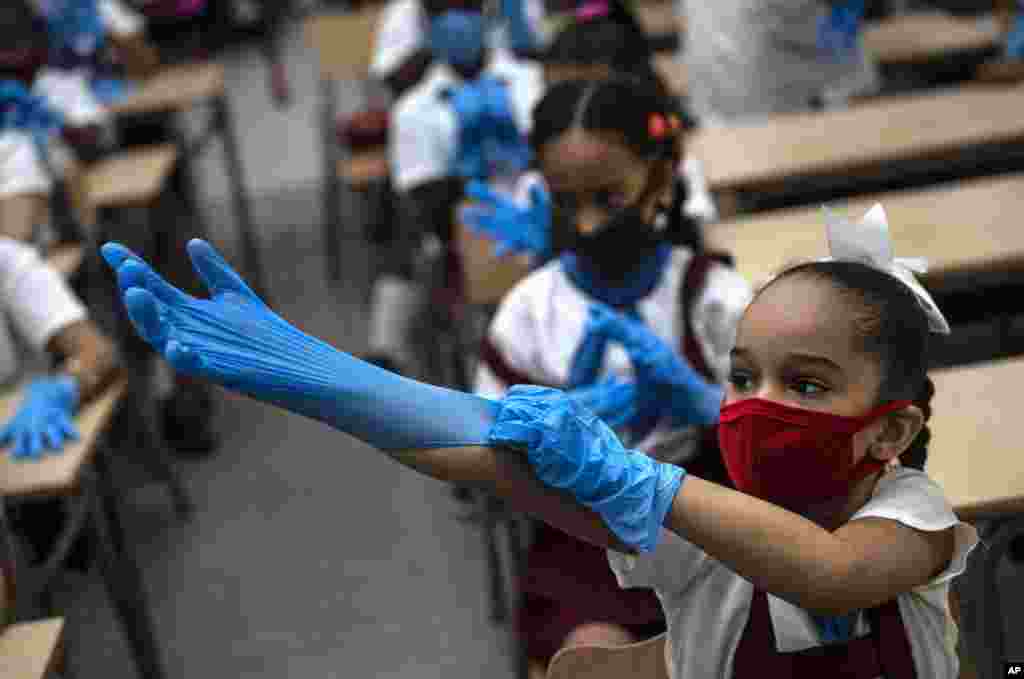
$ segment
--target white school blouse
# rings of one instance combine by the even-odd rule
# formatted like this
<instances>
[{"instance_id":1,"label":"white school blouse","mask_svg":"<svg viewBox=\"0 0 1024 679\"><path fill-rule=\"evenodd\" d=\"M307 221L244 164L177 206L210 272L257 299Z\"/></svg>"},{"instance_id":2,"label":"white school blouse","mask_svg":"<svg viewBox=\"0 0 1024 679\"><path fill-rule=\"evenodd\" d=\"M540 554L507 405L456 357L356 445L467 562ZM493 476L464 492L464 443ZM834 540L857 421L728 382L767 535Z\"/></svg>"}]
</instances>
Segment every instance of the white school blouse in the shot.
<instances>
[{"instance_id":1,"label":"white school blouse","mask_svg":"<svg viewBox=\"0 0 1024 679\"><path fill-rule=\"evenodd\" d=\"M673 532L663 529L660 544L653 552L634 556L608 551L609 562L622 588L645 587L654 589L666 613L668 652L672 665L670 675L676 679L720 679L732 676L732 659L747 622L754 585ZM979 541L975 528L958 520L940 487L921 471L894 465L880 479L871 498L851 519L878 517L899 522L922 531L940 531L954 526L956 540L955 552L947 568L929 582L898 597L898 605L908 635L918 676L933 679L958 679L959 667L956 647L958 632L948 607L950 583L966 569L967 556ZM821 645L814 623L805 611L771 594L767 595L779 652L791 652ZM855 634L864 636L871 629L862 614Z\"/></svg>"},{"instance_id":2,"label":"white school blouse","mask_svg":"<svg viewBox=\"0 0 1024 679\"><path fill-rule=\"evenodd\" d=\"M11 382L20 377L28 354L41 355L50 339L58 332L72 324L88 317L87 310L68 285L62 275L47 264L34 246L0 236L0 384Z\"/></svg>"}]
</instances>

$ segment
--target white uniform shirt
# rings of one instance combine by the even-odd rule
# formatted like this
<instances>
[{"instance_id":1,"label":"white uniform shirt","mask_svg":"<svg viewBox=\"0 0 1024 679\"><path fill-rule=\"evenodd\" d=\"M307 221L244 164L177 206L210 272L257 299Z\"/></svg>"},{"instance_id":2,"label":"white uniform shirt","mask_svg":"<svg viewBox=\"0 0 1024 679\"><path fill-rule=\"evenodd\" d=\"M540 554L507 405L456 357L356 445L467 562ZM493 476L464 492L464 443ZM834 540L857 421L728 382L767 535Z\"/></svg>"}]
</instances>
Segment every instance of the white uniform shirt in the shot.
<instances>
[{"instance_id":1,"label":"white uniform shirt","mask_svg":"<svg viewBox=\"0 0 1024 679\"><path fill-rule=\"evenodd\" d=\"M26 350L39 354L43 352L53 335L71 324L87 318L87 311L69 287L61 274L46 264L35 247L7 238L0 237L0 308L3 312L0 316L0 383L6 383L18 378L23 367L23 355Z\"/></svg>"},{"instance_id":2,"label":"white uniform shirt","mask_svg":"<svg viewBox=\"0 0 1024 679\"><path fill-rule=\"evenodd\" d=\"M532 273L511 290L501 304L489 328L488 339L507 367L530 382L558 386L567 382L573 357L584 338L589 306L593 300L570 281L557 259ZM719 382L725 382L729 368L729 353L734 343L736 326L751 297L750 286L737 272L723 265L714 264L708 270L703 289L692 308L691 323L706 362ZM687 248L675 248L659 283L652 293L637 304L637 310L647 327L670 346L680 348L684 332L680 291L692 254ZM636 446L661 459L676 461L692 453L695 442L692 429L674 430L661 426ZM632 379L633 369L629 357L620 345L610 342L600 374ZM476 393L489 398L501 398L509 386L482 361L476 378Z\"/></svg>"},{"instance_id":3,"label":"white uniform shirt","mask_svg":"<svg viewBox=\"0 0 1024 679\"><path fill-rule=\"evenodd\" d=\"M717 679L732 676L733 656L746 625L754 586L700 549L664 528L661 541L653 552L635 556L608 551L608 560L622 588L645 587L654 589L663 606L667 622L668 653L674 666L671 676L677 679ZM921 471L895 466L882 476L870 500L851 519L873 517L890 519L923 531L939 531L955 526L956 544L954 556L945 570L928 583L898 597L898 606L908 635L918 676L933 679L957 679L959 671L956 643L958 632L948 607L950 582L965 570L968 554L979 541L975 528L958 520L939 486ZM806 612L784 600L768 594L770 612L779 652L791 652L821 645L815 625ZM857 636L870 632L864 614L857 623Z\"/></svg>"},{"instance_id":4,"label":"white uniform shirt","mask_svg":"<svg viewBox=\"0 0 1024 679\"><path fill-rule=\"evenodd\" d=\"M420 0L389 0L383 12L377 31L370 69L371 75L376 78L384 78L388 76L411 55L427 46L427 17ZM543 23L544 9L542 0L527 0L527 20L537 34ZM503 28L499 28L489 33L488 42L492 47L502 47L507 46Z\"/></svg>"},{"instance_id":5,"label":"white uniform shirt","mask_svg":"<svg viewBox=\"0 0 1024 679\"><path fill-rule=\"evenodd\" d=\"M49 195L53 182L49 171L29 133L18 130L8 129L0 132L0 199L17 195L36 194Z\"/></svg>"},{"instance_id":6,"label":"white uniform shirt","mask_svg":"<svg viewBox=\"0 0 1024 679\"><path fill-rule=\"evenodd\" d=\"M449 103L440 95L446 88L458 85L460 78L447 65L436 63L429 68L422 81L405 93L396 103L391 120L389 155L390 168L396 190L400 192L412 189L423 184L450 176L457 149L458 129L456 117ZM543 71L538 63L517 59L506 50L497 49L492 50L484 74L503 79L508 83L512 112L518 128L525 133L532 128L532 110L544 93Z\"/></svg>"},{"instance_id":7,"label":"white uniform shirt","mask_svg":"<svg viewBox=\"0 0 1024 679\"><path fill-rule=\"evenodd\" d=\"M732 122L739 119L808 109L810 101L819 95L829 99L869 90L876 86L878 77L875 67L868 59L861 45L857 58L845 63L830 62L817 49L817 17L828 9L824 0L676 0L678 13L686 18L685 60L689 75L689 94L696 115L706 124Z\"/></svg>"},{"instance_id":8,"label":"white uniform shirt","mask_svg":"<svg viewBox=\"0 0 1024 679\"><path fill-rule=\"evenodd\" d=\"M108 121L110 114L94 95L90 86L90 72L86 69L63 70L45 67L39 71L32 91L44 98L54 110L63 114L68 124L75 127L102 124ZM129 37L141 34L145 28L145 19L118 0L99 0L98 7L102 20L109 33L121 37Z\"/></svg>"}]
</instances>

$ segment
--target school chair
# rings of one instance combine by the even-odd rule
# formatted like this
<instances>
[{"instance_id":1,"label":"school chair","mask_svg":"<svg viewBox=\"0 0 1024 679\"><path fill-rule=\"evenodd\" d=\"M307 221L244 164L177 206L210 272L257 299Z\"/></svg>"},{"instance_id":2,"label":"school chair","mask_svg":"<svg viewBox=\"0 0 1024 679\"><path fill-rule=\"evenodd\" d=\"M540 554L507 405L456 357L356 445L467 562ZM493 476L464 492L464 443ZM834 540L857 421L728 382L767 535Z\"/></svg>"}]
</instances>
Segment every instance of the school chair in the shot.
<instances>
[{"instance_id":1,"label":"school chair","mask_svg":"<svg viewBox=\"0 0 1024 679\"><path fill-rule=\"evenodd\" d=\"M903 186L926 183L938 172L962 177L980 173L997 164L1019 164L1024 153L1024 118L1017 114L1024 104L1024 85L1007 88L973 87L923 95L880 98L847 110L779 115L748 124L699 128L691 137L691 149L702 161L710 190L716 195L724 218L758 208L771 201L779 205L804 205L815 192L851 193L880 190L896 182Z\"/></svg>"},{"instance_id":2,"label":"school chair","mask_svg":"<svg viewBox=\"0 0 1024 679\"><path fill-rule=\"evenodd\" d=\"M669 659L665 633L639 643L616 647L584 646L560 650L548 666L547 679L618 679L624 677L630 677L638 679L669 679L668 667Z\"/></svg>"},{"instance_id":3,"label":"school chair","mask_svg":"<svg viewBox=\"0 0 1024 679\"><path fill-rule=\"evenodd\" d=\"M349 13L315 15L306 20L304 32L307 46L316 51L321 85L321 108L320 113L323 150L324 211L323 234L326 249L329 281L341 280L341 246L337 229L344 223L341 206L343 184L355 193L364 192L387 176L387 153L385 147L369 149L343 157L337 137L337 80L348 80L363 84L368 80L375 34L384 8L378 4L369 4Z\"/></svg>"},{"instance_id":4,"label":"school chair","mask_svg":"<svg viewBox=\"0 0 1024 679\"><path fill-rule=\"evenodd\" d=\"M228 175L246 275L254 291L264 299L268 299L258 242L256 237L240 153L226 86L224 67L216 62L199 62L163 68L151 78L138 84L137 90L124 100L111 107L111 112L118 116L126 116L157 113L179 113L203 104L209 105L210 114L202 131L195 139L180 138L175 140L183 173L188 174L188 164L218 136L222 142L225 168Z\"/></svg>"},{"instance_id":5,"label":"school chair","mask_svg":"<svg viewBox=\"0 0 1024 679\"><path fill-rule=\"evenodd\" d=\"M91 165L86 171L84 182L87 202L91 211L99 215L99 221L89 249L94 254L99 244L109 239L108 232L112 223L118 220L134 229L142 229L147 235L161 228L175 228L174 225L160 225L166 210L166 185L179 158L177 146L166 144L147 148L140 148L122 152ZM136 410L153 453L145 459L156 475L167 484L178 514L183 517L191 514L193 505L177 471L177 466L161 434L155 401L148 386L146 372L140 369L129 369L129 384L132 397L129 402Z\"/></svg>"},{"instance_id":6,"label":"school chair","mask_svg":"<svg viewBox=\"0 0 1024 679\"><path fill-rule=\"evenodd\" d=\"M64 622L63 618L53 618L44 620L15 624L0 630L0 675L7 679L49 679L58 668L62 649Z\"/></svg>"},{"instance_id":7,"label":"school chair","mask_svg":"<svg viewBox=\"0 0 1024 679\"><path fill-rule=\"evenodd\" d=\"M28 463L12 460L6 449L0 455L0 492L5 508L22 507L30 511L34 499L59 497L65 504L67 520L55 547L40 567L28 568L25 550L17 547L15 616L19 619L35 619L42 612L44 616L52 615L50 593L62 565L79 535L86 530L96 542L99 571L141 677L161 679L164 673L143 582L121 524L119 504L110 472L110 459L103 438L118 404L129 390L123 379L107 389L104 394L84 407L75 418L81 438L65 447L61 453ZM6 420L16 409L21 399L20 388L0 396L0 418Z\"/></svg>"}]
</instances>

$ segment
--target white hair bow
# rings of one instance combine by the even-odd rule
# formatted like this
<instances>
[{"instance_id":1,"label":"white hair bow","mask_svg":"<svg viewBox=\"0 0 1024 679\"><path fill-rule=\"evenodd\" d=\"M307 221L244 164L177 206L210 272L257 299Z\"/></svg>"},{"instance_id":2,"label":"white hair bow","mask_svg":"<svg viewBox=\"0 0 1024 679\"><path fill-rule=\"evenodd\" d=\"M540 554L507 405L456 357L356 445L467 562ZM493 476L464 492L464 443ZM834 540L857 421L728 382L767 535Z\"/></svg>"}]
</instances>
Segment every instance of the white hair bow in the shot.
<instances>
[{"instance_id":1,"label":"white hair bow","mask_svg":"<svg viewBox=\"0 0 1024 679\"><path fill-rule=\"evenodd\" d=\"M950 334L950 327L930 295L915 277L914 272L921 274L926 273L928 266L927 260L920 258L895 258L885 211L881 204L875 204L857 224L823 207L831 256L819 261L850 261L859 262L885 272L897 278L910 288L925 311L931 332Z\"/></svg>"}]
</instances>

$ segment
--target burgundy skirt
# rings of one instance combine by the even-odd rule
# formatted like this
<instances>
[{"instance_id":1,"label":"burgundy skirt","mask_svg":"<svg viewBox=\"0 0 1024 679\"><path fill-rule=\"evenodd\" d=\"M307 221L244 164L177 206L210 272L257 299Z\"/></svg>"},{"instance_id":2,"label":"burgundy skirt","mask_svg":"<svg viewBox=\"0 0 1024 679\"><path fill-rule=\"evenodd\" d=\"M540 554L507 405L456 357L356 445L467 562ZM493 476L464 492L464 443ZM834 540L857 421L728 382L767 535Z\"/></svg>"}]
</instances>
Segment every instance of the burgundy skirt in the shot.
<instances>
[{"instance_id":1,"label":"burgundy skirt","mask_svg":"<svg viewBox=\"0 0 1024 679\"><path fill-rule=\"evenodd\" d=\"M575 628L588 623L607 623L619 625L629 630L639 640L650 638L665 631L663 611L653 591L648 589L621 589L610 567L605 550L576 539L544 524L537 524L534 541L527 558L524 576L521 585L522 599L517 615L517 626L529 658L546 664L561 647L565 639Z\"/></svg>"}]
</instances>

